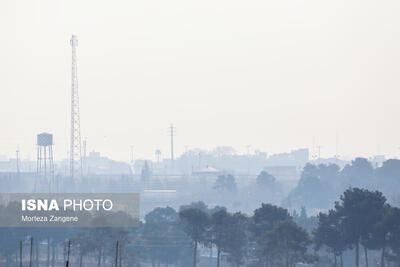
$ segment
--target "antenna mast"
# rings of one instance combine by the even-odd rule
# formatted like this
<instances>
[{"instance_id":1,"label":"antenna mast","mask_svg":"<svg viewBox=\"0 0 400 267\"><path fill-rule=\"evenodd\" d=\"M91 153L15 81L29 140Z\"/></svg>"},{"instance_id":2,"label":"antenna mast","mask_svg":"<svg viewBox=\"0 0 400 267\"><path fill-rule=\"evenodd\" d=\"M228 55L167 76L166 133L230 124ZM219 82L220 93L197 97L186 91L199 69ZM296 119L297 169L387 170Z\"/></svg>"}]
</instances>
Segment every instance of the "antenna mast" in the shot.
<instances>
[{"instance_id":1,"label":"antenna mast","mask_svg":"<svg viewBox=\"0 0 400 267\"><path fill-rule=\"evenodd\" d=\"M76 35L72 35L70 42L72 49L72 64L71 87L71 129L70 152L70 174L71 178L77 177L81 177L82 173L81 141L80 124L79 101L78 89L77 68L77 64L76 49L78 42Z\"/></svg>"}]
</instances>

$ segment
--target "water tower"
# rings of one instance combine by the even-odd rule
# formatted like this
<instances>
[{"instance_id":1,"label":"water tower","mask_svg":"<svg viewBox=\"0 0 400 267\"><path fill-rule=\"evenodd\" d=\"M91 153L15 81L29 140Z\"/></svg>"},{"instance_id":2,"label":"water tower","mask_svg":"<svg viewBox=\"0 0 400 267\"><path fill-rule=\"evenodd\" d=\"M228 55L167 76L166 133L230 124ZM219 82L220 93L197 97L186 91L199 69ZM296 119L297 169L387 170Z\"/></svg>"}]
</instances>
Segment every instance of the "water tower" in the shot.
<instances>
[{"instance_id":1,"label":"water tower","mask_svg":"<svg viewBox=\"0 0 400 267\"><path fill-rule=\"evenodd\" d=\"M54 174L53 151L53 135L48 133L42 133L37 135L37 174L39 179L40 177L42 181L48 185L48 189L50 192L54 181Z\"/></svg>"}]
</instances>

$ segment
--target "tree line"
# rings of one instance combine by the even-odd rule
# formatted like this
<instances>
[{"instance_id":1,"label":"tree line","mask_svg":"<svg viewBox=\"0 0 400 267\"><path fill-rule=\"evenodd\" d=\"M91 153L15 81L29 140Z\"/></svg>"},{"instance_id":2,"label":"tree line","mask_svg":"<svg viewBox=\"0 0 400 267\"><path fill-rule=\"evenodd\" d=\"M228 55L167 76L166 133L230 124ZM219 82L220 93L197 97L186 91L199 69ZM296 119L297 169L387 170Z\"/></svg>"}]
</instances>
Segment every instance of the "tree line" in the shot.
<instances>
[{"instance_id":1,"label":"tree line","mask_svg":"<svg viewBox=\"0 0 400 267\"><path fill-rule=\"evenodd\" d=\"M315 247L317 250L324 246L333 254L334 262L334 266L338 265L337 257L341 258L339 266L343 266L342 256L344 251L351 249L355 249L355 266L360 267L360 249L362 248L364 256L364 266L369 266L368 251L373 250L381 250L380 266L384 267L386 261L395 263L397 267L400 266L400 208L393 207L386 203L386 199L380 191L371 191L364 189L356 188L346 190L338 202L335 203L335 207L326 213L320 213L318 217L318 227L313 231Z\"/></svg>"},{"instance_id":2,"label":"tree line","mask_svg":"<svg viewBox=\"0 0 400 267\"><path fill-rule=\"evenodd\" d=\"M296 187L283 201L282 204L287 207L294 206L305 206L309 208L329 208L342 192L351 187L365 188L371 190L379 190L392 200L399 197L397 188L400 187L400 160L394 159L390 159L383 162L381 166L374 165L365 158L356 158L341 169L337 164L308 164L303 168L300 179ZM396 201L400 203L398 198Z\"/></svg>"},{"instance_id":3,"label":"tree line","mask_svg":"<svg viewBox=\"0 0 400 267\"><path fill-rule=\"evenodd\" d=\"M30 238L34 239L33 258L33 266L59 266L66 258L66 245L71 241L71 255L74 266L113 266L117 254L118 266L168 266L191 266L196 267L200 259L205 260L205 251L215 259L211 264L220 267L222 261L227 262L234 266L264 267L277 266L292 267L299 263L307 263L316 266L349 266L372 265L369 258L370 252L379 253L379 259L374 258L373 266L400 266L400 209L389 205L381 192L357 188L349 188L341 196L332 209L321 213L315 218L315 227L305 229L299 219L307 220L304 209L300 217L284 208L265 203L255 210L251 216L238 212L229 212L226 208L218 206L211 208L202 202L197 202L181 206L178 211L170 207L158 207L148 213L137 228L69 228L65 229L55 228L0 228L0 265L8 267L17 266L20 252L19 243L24 242L23 259L27 259L27 248ZM354 260L344 262L343 257L344 253L354 254ZM321 260L329 254L331 261L327 263Z\"/></svg>"}]
</instances>

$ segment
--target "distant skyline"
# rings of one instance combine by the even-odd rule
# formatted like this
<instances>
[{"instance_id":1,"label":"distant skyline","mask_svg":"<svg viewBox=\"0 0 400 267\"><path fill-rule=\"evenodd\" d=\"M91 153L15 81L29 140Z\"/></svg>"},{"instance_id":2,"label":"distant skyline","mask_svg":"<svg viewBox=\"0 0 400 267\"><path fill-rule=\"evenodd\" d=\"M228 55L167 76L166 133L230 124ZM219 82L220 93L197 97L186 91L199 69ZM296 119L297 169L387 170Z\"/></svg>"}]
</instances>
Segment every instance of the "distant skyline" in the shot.
<instances>
[{"instance_id":1,"label":"distant skyline","mask_svg":"<svg viewBox=\"0 0 400 267\"><path fill-rule=\"evenodd\" d=\"M165 1L98 1L5 0L0 3L0 123L0 153L12 158L19 145L20 157L36 159L36 134L43 132L53 133L55 160L66 158L69 147L71 67L71 47L69 43L72 34L76 34L79 42L77 50L81 122L81 133L88 141L88 151L94 149L111 158L126 161L130 160L130 146L134 146L134 157L155 159L155 149L161 149L164 158L169 157L169 140L166 128L172 123L176 126L175 153L178 157L187 149L197 148L209 150L219 146L232 146L240 153L247 153L247 146L271 154L287 152L300 148L309 148L312 153L313 141L321 148L321 157L333 157L336 152L336 136L341 157L370 156L383 153L387 158L400 156L400 78L400 16L400 1L355 1L303 0L245 2L233 0L190 2L181 0Z\"/></svg>"}]
</instances>

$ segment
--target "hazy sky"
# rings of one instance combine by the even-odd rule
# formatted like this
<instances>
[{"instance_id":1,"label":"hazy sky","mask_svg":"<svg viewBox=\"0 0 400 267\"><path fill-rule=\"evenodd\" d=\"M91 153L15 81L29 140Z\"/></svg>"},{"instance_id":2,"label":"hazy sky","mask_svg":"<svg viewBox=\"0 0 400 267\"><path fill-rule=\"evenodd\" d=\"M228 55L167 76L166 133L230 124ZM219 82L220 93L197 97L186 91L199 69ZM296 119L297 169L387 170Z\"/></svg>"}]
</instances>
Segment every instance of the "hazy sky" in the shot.
<instances>
[{"instance_id":1,"label":"hazy sky","mask_svg":"<svg viewBox=\"0 0 400 267\"><path fill-rule=\"evenodd\" d=\"M167 128L172 121L177 127L176 148L177 154L194 147L209 149L219 145L233 146L240 152L246 151L246 145L272 154L302 147L312 147L314 136L317 145L322 145L321 154L325 157L334 155L336 133L339 137L339 151L341 155L368 156L379 153L394 156L400 153L400 15L400 1L305 0L247 1L225 0L179 1L151 0L147 1L57 0L0 0L0 154L14 156L16 147L20 146L22 156L35 158L36 133L46 131L54 134L56 160L65 157L69 148L71 53L69 41L72 33L78 36L78 68L82 135L88 139L88 147L116 159L129 160L129 145L135 146L135 157L154 158L154 150L160 148L166 157L169 152Z\"/></svg>"}]
</instances>

